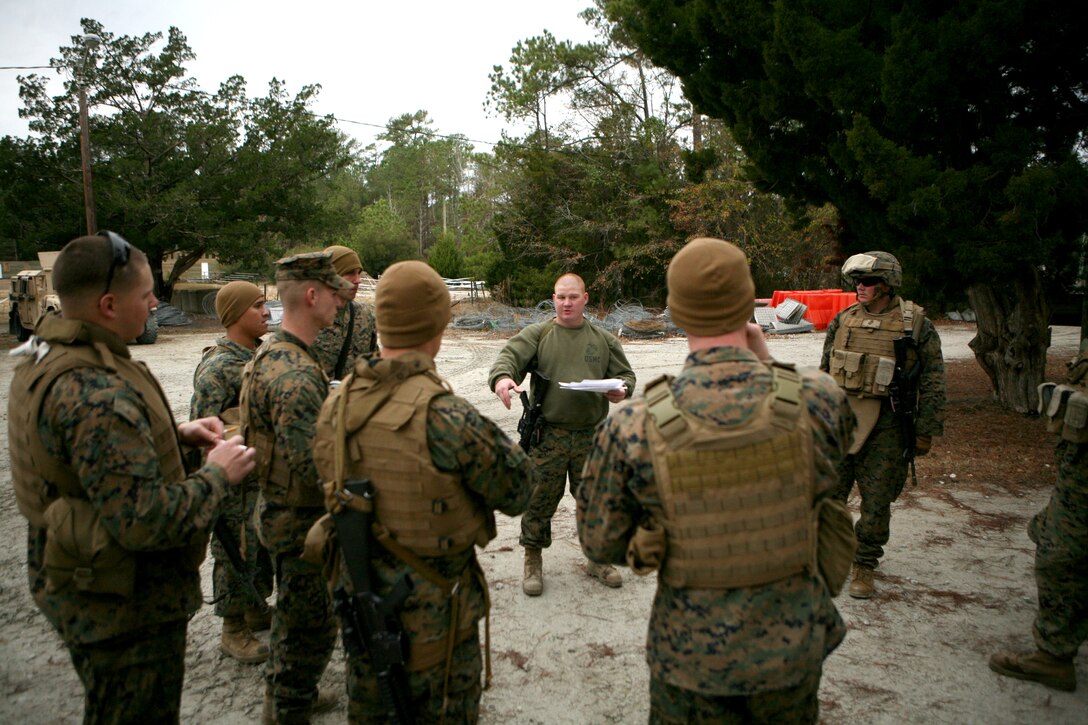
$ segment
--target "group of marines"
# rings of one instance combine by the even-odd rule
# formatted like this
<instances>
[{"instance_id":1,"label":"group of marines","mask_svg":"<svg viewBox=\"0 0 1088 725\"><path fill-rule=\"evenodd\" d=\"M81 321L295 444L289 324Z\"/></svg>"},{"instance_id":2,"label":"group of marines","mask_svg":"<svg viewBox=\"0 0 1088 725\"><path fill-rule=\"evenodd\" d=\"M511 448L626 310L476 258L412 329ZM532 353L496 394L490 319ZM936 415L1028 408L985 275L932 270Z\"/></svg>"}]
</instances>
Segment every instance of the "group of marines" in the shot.
<instances>
[{"instance_id":1,"label":"group of marines","mask_svg":"<svg viewBox=\"0 0 1088 725\"><path fill-rule=\"evenodd\" d=\"M283 323L272 333L263 291L249 282L231 282L216 295L216 310L226 334L206 350L195 373L189 422L176 424L157 381L127 348L156 304L146 256L118 235L106 232L68 243L52 272L63 313L40 321L14 376L8 410L13 480L20 509L29 521L28 569L33 598L64 640L85 689L86 722L178 721L188 618L202 605L198 570L213 528L213 602L222 623L221 651L243 663L265 662L264 723L296 723L337 705L338 695L316 687L344 626L349 721L475 722L490 673L490 641L482 648L477 623L490 614L487 579L474 553L496 535L495 511L521 518L525 595L544 593L542 551L551 545L551 521L569 480L587 573L608 587L623 586L618 566L659 576L647 641L651 722L817 722L822 662L846 636L834 599L851 571L849 596L866 600L876 593L874 574L890 535L890 511L914 463L943 432L944 370L938 333L921 308L897 295L903 269L885 251L853 255L842 268L859 298L829 326L819 371L773 361L753 316L755 290L744 253L721 239L694 238L675 255L667 271L669 314L687 336L689 353L678 376L660 376L635 397L635 376L618 340L583 316L589 296L580 276L564 273L554 286L555 318L526 328L507 343L487 376L489 385L507 409L535 370L532 396L543 396L543 428L528 454L445 383L434 366L450 316L450 295L442 279L422 261L394 263L377 282L374 307L354 300L363 270L358 254L343 246L281 259L275 269ZM1084 493L1084 356L1045 413L1069 445L1059 449L1059 491L1072 490L1034 521L1040 601L1035 654L993 656L994 671L1064 689L1076 687L1072 660L1086 635L1084 579L1068 572L1084 560ZM352 617L334 605L333 591L397 603L382 614L402 635L394 675L404 697L391 699L385 653L347 646ZM353 535L341 528L348 510L367 513L366 586L352 576ZM602 393L562 389L556 383L586 378L620 381ZM855 525L844 505L856 482L861 515ZM269 646L255 634L270 627Z\"/></svg>"}]
</instances>

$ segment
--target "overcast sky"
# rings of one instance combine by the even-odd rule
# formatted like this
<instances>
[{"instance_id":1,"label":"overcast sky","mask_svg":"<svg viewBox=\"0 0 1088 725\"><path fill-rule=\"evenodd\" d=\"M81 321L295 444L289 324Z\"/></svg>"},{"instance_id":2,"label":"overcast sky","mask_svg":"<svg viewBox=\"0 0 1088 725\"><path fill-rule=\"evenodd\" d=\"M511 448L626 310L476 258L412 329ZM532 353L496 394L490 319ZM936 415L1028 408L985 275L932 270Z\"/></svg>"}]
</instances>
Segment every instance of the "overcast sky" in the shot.
<instances>
[{"instance_id":1,"label":"overcast sky","mask_svg":"<svg viewBox=\"0 0 1088 725\"><path fill-rule=\"evenodd\" d=\"M146 32L166 32L172 24L182 30L197 57L187 68L203 90L214 91L228 77L238 73L246 79L249 96L265 95L270 78L285 80L292 95L306 84L321 83L322 89L314 108L320 113L369 124L384 124L392 117L422 109L429 112L436 131L447 134L460 133L476 141L497 141L506 123L501 117L488 117L482 107L490 86L488 74L496 64L508 65L511 50L517 42L549 30L558 38L582 42L593 38L592 30L577 16L592 0L388 0L384 2L339 0L268 0L259 3L235 0L0 0L0 66L46 65L80 30L81 17L94 18L114 35L141 35ZM57 77L54 71L0 70L0 135L27 136L26 122L20 118L17 75L35 72ZM341 122L340 129L367 144L380 129ZM477 151L491 147L476 143Z\"/></svg>"}]
</instances>

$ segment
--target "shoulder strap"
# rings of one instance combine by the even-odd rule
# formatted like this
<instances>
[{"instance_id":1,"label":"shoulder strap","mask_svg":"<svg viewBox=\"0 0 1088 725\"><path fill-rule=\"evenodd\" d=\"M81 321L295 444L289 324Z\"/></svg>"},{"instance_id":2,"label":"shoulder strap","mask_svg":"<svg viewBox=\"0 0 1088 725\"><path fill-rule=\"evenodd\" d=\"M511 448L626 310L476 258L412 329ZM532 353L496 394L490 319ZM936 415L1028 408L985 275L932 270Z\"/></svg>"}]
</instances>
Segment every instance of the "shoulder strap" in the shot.
<instances>
[{"instance_id":1,"label":"shoulder strap","mask_svg":"<svg viewBox=\"0 0 1088 725\"><path fill-rule=\"evenodd\" d=\"M771 394L774 398L771 404L775 426L789 430L793 428L801 411L801 397L802 381L795 365L773 361L766 362L772 376ZM647 403L647 411L660 433L666 440L673 441L686 432L690 426L683 413L677 405L671 387L673 376L663 375L653 380L647 385L644 393Z\"/></svg>"},{"instance_id":2,"label":"shoulder strap","mask_svg":"<svg viewBox=\"0 0 1088 725\"><path fill-rule=\"evenodd\" d=\"M354 322L356 311L356 306L354 301L349 301L349 320L347 330L334 370L334 379L340 379L343 374L344 365L353 339L354 329Z\"/></svg>"}]
</instances>

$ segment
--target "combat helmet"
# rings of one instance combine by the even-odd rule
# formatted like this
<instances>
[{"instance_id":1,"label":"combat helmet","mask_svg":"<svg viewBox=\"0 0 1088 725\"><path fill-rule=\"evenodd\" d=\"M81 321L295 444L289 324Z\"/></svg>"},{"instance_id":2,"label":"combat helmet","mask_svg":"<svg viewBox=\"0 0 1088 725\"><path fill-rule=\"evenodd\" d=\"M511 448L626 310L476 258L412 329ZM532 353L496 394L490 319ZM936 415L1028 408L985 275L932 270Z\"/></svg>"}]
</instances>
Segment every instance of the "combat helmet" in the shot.
<instances>
[{"instance_id":1,"label":"combat helmet","mask_svg":"<svg viewBox=\"0 0 1088 725\"><path fill-rule=\"evenodd\" d=\"M899 288L902 283L902 268L897 258L888 252L878 251L872 251L853 255L846 260L842 268L842 276L850 286L855 285L858 278L871 277L879 277L886 284L893 288Z\"/></svg>"}]
</instances>

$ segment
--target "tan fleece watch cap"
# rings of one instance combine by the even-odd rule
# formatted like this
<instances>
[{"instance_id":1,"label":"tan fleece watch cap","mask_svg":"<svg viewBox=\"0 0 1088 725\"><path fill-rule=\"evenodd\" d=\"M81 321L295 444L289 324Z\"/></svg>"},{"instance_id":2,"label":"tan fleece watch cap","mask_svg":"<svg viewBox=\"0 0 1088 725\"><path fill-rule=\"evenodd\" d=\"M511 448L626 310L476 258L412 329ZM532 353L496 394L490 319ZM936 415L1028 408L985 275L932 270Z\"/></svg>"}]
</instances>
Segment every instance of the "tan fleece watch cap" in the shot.
<instances>
[{"instance_id":1,"label":"tan fleece watch cap","mask_svg":"<svg viewBox=\"0 0 1088 725\"><path fill-rule=\"evenodd\" d=\"M376 323L382 346L396 348L416 347L432 339L445 329L451 317L449 292L442 278L428 264L418 261L405 261L391 265L379 278L375 291L375 309Z\"/></svg>"},{"instance_id":2,"label":"tan fleece watch cap","mask_svg":"<svg viewBox=\"0 0 1088 725\"><path fill-rule=\"evenodd\" d=\"M671 260L667 274L668 297L667 302L672 320L688 334L705 337L710 337L734 331L745 325L753 315L755 289L746 257L738 247L720 239L701 237L690 240Z\"/></svg>"},{"instance_id":3,"label":"tan fleece watch cap","mask_svg":"<svg viewBox=\"0 0 1088 725\"><path fill-rule=\"evenodd\" d=\"M359 256L354 250L348 247L339 245L334 245L326 248L323 251L332 255L332 264L337 274L341 276L357 271L363 271L363 266Z\"/></svg>"},{"instance_id":4,"label":"tan fleece watch cap","mask_svg":"<svg viewBox=\"0 0 1088 725\"><path fill-rule=\"evenodd\" d=\"M219 290L215 298L216 313L222 325L228 327L235 323L256 301L264 296L263 291L251 282L238 280L230 282Z\"/></svg>"}]
</instances>

